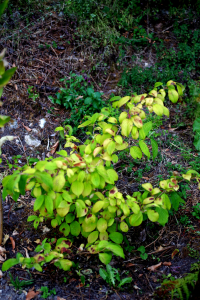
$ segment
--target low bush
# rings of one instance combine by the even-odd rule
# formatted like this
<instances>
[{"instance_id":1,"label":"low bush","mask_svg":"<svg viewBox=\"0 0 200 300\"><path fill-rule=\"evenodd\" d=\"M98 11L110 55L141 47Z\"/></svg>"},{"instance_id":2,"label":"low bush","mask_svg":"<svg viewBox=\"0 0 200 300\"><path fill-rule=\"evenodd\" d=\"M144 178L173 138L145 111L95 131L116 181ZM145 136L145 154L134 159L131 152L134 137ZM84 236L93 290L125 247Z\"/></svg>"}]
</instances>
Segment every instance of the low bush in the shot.
<instances>
[{"instance_id":1,"label":"low bush","mask_svg":"<svg viewBox=\"0 0 200 300\"><path fill-rule=\"evenodd\" d=\"M16 202L20 194L24 195L27 191L31 190L31 195L36 199L34 205L34 214L28 217L28 221L33 222L35 229L45 220L50 219L52 228L58 227L63 236L59 240L54 239L48 243L46 238L35 250L38 254L30 258L24 258L19 252L15 259L7 260L2 267L3 271L17 264L42 271L42 266L47 263L53 261L56 266L66 271L70 269L73 263L70 259L71 252L70 248L75 238L81 235L87 242L80 245L78 251L85 249L91 254L98 254L100 261L106 265L110 263L113 255L125 258L122 246L125 234L133 226L138 226L144 221L148 219L152 222L157 222L164 226L168 221L168 211L172 208L178 211L179 203L184 202L177 193L179 187L178 182L184 179L190 181L193 177L200 183L200 175L195 171L190 171L180 176L174 176L169 179L160 181L160 187L153 187L149 182L142 185L144 192L134 192L132 196L128 195L124 197L114 184L118 179L118 175L113 166L118 160L118 153L125 149L129 149L130 156L134 159L150 158L151 154L145 139L152 127L152 121L142 124L146 116L145 109L160 116L164 115L169 116L169 111L164 105L166 93L172 102L176 103L183 94L184 87L180 84L170 80L165 87L157 90L162 83L156 83L153 90L147 94L137 95L132 97L128 96L121 98L117 95L111 99L113 108L125 108L118 117L111 117L108 109L104 107L100 113L96 113L78 127L82 128L88 126L93 129L88 133L88 138L83 144L70 133L66 136L66 146L72 149L70 155L64 150L59 151L56 158L51 157L37 163L31 167L27 165L14 171L12 175L9 175L3 179L3 199L9 194ZM152 155L154 159L158 153L158 146L155 140L151 138Z\"/></svg>"}]
</instances>

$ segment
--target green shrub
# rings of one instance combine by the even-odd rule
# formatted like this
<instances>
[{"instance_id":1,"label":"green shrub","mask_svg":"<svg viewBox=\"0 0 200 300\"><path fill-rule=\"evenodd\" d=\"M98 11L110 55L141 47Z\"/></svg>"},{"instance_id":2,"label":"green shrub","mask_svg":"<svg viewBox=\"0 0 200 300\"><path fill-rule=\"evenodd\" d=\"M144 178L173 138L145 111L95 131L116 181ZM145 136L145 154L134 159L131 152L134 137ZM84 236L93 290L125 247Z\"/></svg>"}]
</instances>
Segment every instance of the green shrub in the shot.
<instances>
[{"instance_id":1,"label":"green shrub","mask_svg":"<svg viewBox=\"0 0 200 300\"><path fill-rule=\"evenodd\" d=\"M36 229L40 223L47 219L51 219L51 225L54 229L59 225L59 230L65 237L58 239L52 250L53 243L48 243L46 238L35 250L38 254L31 258L25 258L18 253L16 259L10 259L3 264L2 270L4 271L18 263L29 268L34 267L40 272L44 264L56 259L54 265L66 271L74 264L68 259L71 252L70 248L74 239L81 234L88 242L79 246L79 252L85 248L92 254L98 254L101 262L108 265L114 255L124 258L123 248L119 245L123 243L124 234L133 226L138 226L146 219L164 225L168 222L168 211L172 208L178 210L179 202L184 202L176 192L179 188L178 182L183 179L190 180L195 177L199 183L200 175L194 171L189 171L184 175L160 181L160 188L154 187L149 183L142 184L144 192L134 192L132 196L128 195L124 197L118 190L114 183L118 180L118 176L112 164L118 162L118 152L128 148L132 159L142 159L143 155L148 159L151 155L145 139L152 127L152 121L143 125L143 121L146 117L143 107L156 114L169 116L169 111L163 104L166 94L164 88L157 91L157 87L163 84L158 82L153 90L147 94L137 95L133 97L128 96L121 98L117 95L111 99L113 108L126 106L126 110L121 113L118 118L110 116L109 108L103 108L100 113L96 113L78 127L82 128L88 126L93 128L92 132L88 134L88 139L83 144L69 132L66 136L66 146L72 149L70 155L64 150L57 152L58 158L51 157L38 162L32 167L26 165L3 179L3 199L9 194L16 202L20 194L24 195L26 191L31 190L31 195L35 198L34 211L40 213L29 216L28 221L33 221ZM175 103L183 93L184 87L173 81L169 81L166 87L169 99ZM151 138L152 152L153 159L158 155L158 144ZM78 147L75 142L79 143Z\"/></svg>"}]
</instances>

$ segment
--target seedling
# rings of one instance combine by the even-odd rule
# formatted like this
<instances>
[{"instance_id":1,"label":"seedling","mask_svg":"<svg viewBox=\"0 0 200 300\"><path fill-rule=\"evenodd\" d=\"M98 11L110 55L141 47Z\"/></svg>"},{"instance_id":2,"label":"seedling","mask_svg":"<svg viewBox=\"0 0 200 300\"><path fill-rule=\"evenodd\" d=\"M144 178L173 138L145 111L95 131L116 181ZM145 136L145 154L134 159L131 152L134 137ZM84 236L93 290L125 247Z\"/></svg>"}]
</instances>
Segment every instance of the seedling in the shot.
<instances>
[{"instance_id":1,"label":"seedling","mask_svg":"<svg viewBox=\"0 0 200 300\"><path fill-rule=\"evenodd\" d=\"M193 210L192 215L198 219L200 219L200 203L197 203L197 205L193 207Z\"/></svg>"},{"instance_id":2,"label":"seedling","mask_svg":"<svg viewBox=\"0 0 200 300\"><path fill-rule=\"evenodd\" d=\"M33 282L33 279L28 280L24 280L20 281L19 277L17 276L15 280L10 272L9 273L10 281L13 286L14 286L16 290L21 290L23 287L33 284L34 280Z\"/></svg>"},{"instance_id":3,"label":"seedling","mask_svg":"<svg viewBox=\"0 0 200 300\"><path fill-rule=\"evenodd\" d=\"M133 280L132 279L131 277L127 277L123 279L121 279L119 274L118 270L114 268L108 264L107 266L106 264L106 270L101 268L100 267L99 273L102 278L111 286L121 288L124 284L129 283ZM118 286L116 282L117 281L119 282Z\"/></svg>"},{"instance_id":4,"label":"seedling","mask_svg":"<svg viewBox=\"0 0 200 300\"><path fill-rule=\"evenodd\" d=\"M146 251L144 246L141 246L136 250L140 252L140 257L144 260L146 260L148 258L148 254L144 251Z\"/></svg>"},{"instance_id":5,"label":"seedling","mask_svg":"<svg viewBox=\"0 0 200 300\"><path fill-rule=\"evenodd\" d=\"M40 291L44 293L41 295L41 298L45 299L52 295L56 295L56 291L54 287L54 289L49 291L49 288L46 286L42 286L40 290L42 290Z\"/></svg>"},{"instance_id":6,"label":"seedling","mask_svg":"<svg viewBox=\"0 0 200 300\"><path fill-rule=\"evenodd\" d=\"M39 98L39 94L36 94L33 89L33 86L28 86L28 92L29 98L30 98L34 101L36 101L37 98Z\"/></svg>"}]
</instances>

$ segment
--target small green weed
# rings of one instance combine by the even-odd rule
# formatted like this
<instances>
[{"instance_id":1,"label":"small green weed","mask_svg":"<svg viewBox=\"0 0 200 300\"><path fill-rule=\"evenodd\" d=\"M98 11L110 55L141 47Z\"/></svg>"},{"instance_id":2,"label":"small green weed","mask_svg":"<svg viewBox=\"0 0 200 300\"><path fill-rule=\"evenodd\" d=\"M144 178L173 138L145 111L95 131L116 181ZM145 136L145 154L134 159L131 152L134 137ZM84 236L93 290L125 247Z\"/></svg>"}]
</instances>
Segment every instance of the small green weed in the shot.
<instances>
[{"instance_id":1,"label":"small green weed","mask_svg":"<svg viewBox=\"0 0 200 300\"><path fill-rule=\"evenodd\" d=\"M106 266L106 270L101 268L100 267L99 273L102 278L111 286L121 288L124 284L132 282L132 278L131 277L127 277L123 279L121 279L119 274L118 270L114 268L108 264ZM116 280L119 284L117 286L116 284Z\"/></svg>"},{"instance_id":2,"label":"small green weed","mask_svg":"<svg viewBox=\"0 0 200 300\"><path fill-rule=\"evenodd\" d=\"M23 287L33 284L34 280L33 282L33 279L27 280L22 280L21 282L18 276L14 279L11 273L9 272L10 281L13 286L14 286L16 290L21 290Z\"/></svg>"},{"instance_id":3,"label":"small green weed","mask_svg":"<svg viewBox=\"0 0 200 300\"><path fill-rule=\"evenodd\" d=\"M33 90L33 86L28 86L28 92L29 98L33 100L33 101L37 101L35 100L39 98L39 94L35 93L34 88Z\"/></svg>"},{"instance_id":4,"label":"small green weed","mask_svg":"<svg viewBox=\"0 0 200 300\"><path fill-rule=\"evenodd\" d=\"M42 286L40 290L42 290L40 291L44 293L41 295L41 298L45 299L52 295L56 295L56 291L54 287L54 289L49 291L49 288L46 286Z\"/></svg>"},{"instance_id":5,"label":"small green weed","mask_svg":"<svg viewBox=\"0 0 200 300\"><path fill-rule=\"evenodd\" d=\"M200 219L200 203L197 203L194 207L193 205L193 210L192 215L198 219Z\"/></svg>"},{"instance_id":6,"label":"small green weed","mask_svg":"<svg viewBox=\"0 0 200 300\"><path fill-rule=\"evenodd\" d=\"M146 260L148 257L148 253L147 255L146 250L144 246L141 246L136 250L140 252L140 257L144 260Z\"/></svg>"}]
</instances>

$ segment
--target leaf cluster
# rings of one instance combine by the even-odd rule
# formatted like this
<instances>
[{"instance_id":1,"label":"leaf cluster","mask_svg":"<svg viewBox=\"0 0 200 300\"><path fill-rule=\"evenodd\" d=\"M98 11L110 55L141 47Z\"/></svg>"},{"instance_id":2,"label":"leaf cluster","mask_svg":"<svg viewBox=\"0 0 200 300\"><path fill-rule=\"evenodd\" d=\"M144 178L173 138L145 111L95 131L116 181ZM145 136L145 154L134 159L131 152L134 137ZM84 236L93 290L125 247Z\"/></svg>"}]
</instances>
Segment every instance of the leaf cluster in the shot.
<instances>
[{"instance_id":1,"label":"leaf cluster","mask_svg":"<svg viewBox=\"0 0 200 300\"><path fill-rule=\"evenodd\" d=\"M168 211L172 208L177 210L180 203L184 202L177 193L179 181L184 179L190 181L193 177L200 183L200 175L195 171L189 171L183 176L174 176L169 179L160 181L159 187L154 187L149 182L142 185L144 192L134 192L132 196L128 195L124 197L114 184L118 179L118 175L113 166L118 160L118 153L126 148L133 159L147 159L151 156L148 146L145 140L152 127L152 122L142 123L146 116L145 109L160 116L164 115L169 116L169 110L163 105L167 91L169 99L173 102L177 102L184 89L182 85L170 80L164 89L157 89L162 83L156 83L154 89L147 94L111 98L113 108L125 107L118 117L110 116L110 108L104 107L100 112L88 117L88 120L81 124L78 128L91 127L88 138L83 144L72 135L72 128L68 126L68 134L65 134L64 128L60 127L56 129L65 137L66 141L65 147L71 147L71 154L64 150L59 151L56 158L50 157L38 162L33 166L25 165L3 179L3 199L9 194L16 202L20 194L24 195L29 190L35 199L34 208L36 214L29 216L28 221L32 222L36 230L45 219L50 219L52 228L59 227L59 231L66 237L58 240L53 251L50 244L45 239L35 250L41 252L32 258L25 258L20 255L4 263L2 269L5 270L18 263L28 267L35 267L38 271L42 271L42 266L52 260L56 266L66 271L74 264L69 259L71 251L72 239L81 235L88 241L82 247L92 254L98 254L100 261L106 265L110 263L113 255L125 258L122 246L124 235L133 226L139 226L144 220L148 219L152 222L157 222L164 226L168 221ZM151 140L153 159L158 153L157 141ZM142 253L144 258L146 254Z\"/></svg>"},{"instance_id":2,"label":"leaf cluster","mask_svg":"<svg viewBox=\"0 0 200 300\"><path fill-rule=\"evenodd\" d=\"M118 270L112 267L111 265L107 264L106 266L106 270L101 268L100 267L99 273L102 278L111 286L121 288L124 284L132 282L132 277L127 277L123 279L121 279L119 274ZM116 283L117 281L118 283L118 284Z\"/></svg>"}]
</instances>

